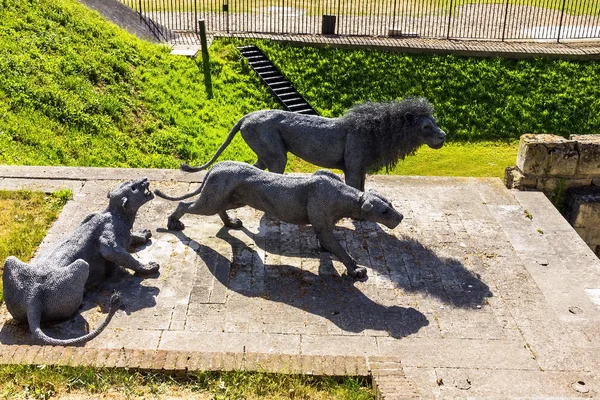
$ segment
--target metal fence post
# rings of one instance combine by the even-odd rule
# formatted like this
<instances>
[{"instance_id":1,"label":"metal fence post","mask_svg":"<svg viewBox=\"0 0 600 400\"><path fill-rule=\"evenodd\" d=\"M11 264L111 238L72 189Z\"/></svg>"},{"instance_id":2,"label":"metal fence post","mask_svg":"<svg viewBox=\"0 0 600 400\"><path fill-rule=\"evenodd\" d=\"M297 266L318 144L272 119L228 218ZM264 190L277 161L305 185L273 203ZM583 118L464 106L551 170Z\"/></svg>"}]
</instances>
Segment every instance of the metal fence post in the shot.
<instances>
[{"instance_id":1,"label":"metal fence post","mask_svg":"<svg viewBox=\"0 0 600 400\"><path fill-rule=\"evenodd\" d=\"M564 16L566 1L567 0L563 0L563 4L562 6L561 13L558 30L557 39L557 43L561 42L560 41L560 36L562 29L563 20Z\"/></svg>"},{"instance_id":2,"label":"metal fence post","mask_svg":"<svg viewBox=\"0 0 600 400\"><path fill-rule=\"evenodd\" d=\"M197 0L194 0L194 15L195 25L194 30L195 28L195 33L198 34L198 22L197 15L198 17L197 10Z\"/></svg>"},{"instance_id":3,"label":"metal fence post","mask_svg":"<svg viewBox=\"0 0 600 400\"><path fill-rule=\"evenodd\" d=\"M450 0L449 14L448 18L448 22L447 39L451 38L450 37L451 25L451 20L453 8L453 0Z\"/></svg>"},{"instance_id":4,"label":"metal fence post","mask_svg":"<svg viewBox=\"0 0 600 400\"><path fill-rule=\"evenodd\" d=\"M507 23L508 16L509 0L506 1L505 14L503 24L503 29L502 34L501 41L504 41L505 39L505 35Z\"/></svg>"},{"instance_id":5,"label":"metal fence post","mask_svg":"<svg viewBox=\"0 0 600 400\"><path fill-rule=\"evenodd\" d=\"M208 98L212 99L213 95L212 88L212 84L210 72L208 47L207 44L206 35L205 20L201 18L198 22L200 30L201 47L203 68L205 85L207 93Z\"/></svg>"},{"instance_id":6,"label":"metal fence post","mask_svg":"<svg viewBox=\"0 0 600 400\"><path fill-rule=\"evenodd\" d=\"M226 17L226 32L229 33L229 5L227 1L224 1L222 5L222 11L225 13Z\"/></svg>"}]
</instances>

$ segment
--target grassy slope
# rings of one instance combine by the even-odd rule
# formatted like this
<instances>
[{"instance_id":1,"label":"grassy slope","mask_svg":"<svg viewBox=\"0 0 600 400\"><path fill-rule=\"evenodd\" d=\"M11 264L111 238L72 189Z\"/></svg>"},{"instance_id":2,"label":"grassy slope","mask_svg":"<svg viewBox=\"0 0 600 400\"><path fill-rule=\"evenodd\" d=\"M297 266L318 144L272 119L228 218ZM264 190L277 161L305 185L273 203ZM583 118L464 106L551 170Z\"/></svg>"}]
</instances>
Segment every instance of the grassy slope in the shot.
<instances>
[{"instance_id":1,"label":"grassy slope","mask_svg":"<svg viewBox=\"0 0 600 400\"><path fill-rule=\"evenodd\" d=\"M202 77L195 62L187 58L171 56L168 48L145 43L129 35L72 0L1 0L0 5L0 162L11 164L174 167L182 157L205 156L203 149L217 136L221 135L245 112L275 105L253 75L243 73L236 58L231 56L232 47L214 55L212 64L215 99L207 101Z\"/></svg>"},{"instance_id":2,"label":"grassy slope","mask_svg":"<svg viewBox=\"0 0 600 400\"><path fill-rule=\"evenodd\" d=\"M0 0L0 164L176 167L181 160L204 161L214 152L236 120L246 113L257 109L278 107L235 50L236 40L218 40L211 46L211 64L215 98L207 99L200 70L194 60L168 55L168 48L145 43L123 32L73 0ZM483 143L449 146L436 152L424 149L398 166L393 173L440 175L501 175L505 166L514 164L515 145L504 145L524 133L600 133L600 64L592 62L482 59L447 56L408 55L378 51L301 48L260 41L260 45L324 116L338 116L352 104L368 99L385 100L411 95L425 95L435 104L440 125L449 133L449 141L456 143L474 142ZM239 136L221 158L252 162L256 158ZM287 169L295 171L313 171L315 167L293 159Z\"/></svg>"},{"instance_id":3,"label":"grassy slope","mask_svg":"<svg viewBox=\"0 0 600 400\"><path fill-rule=\"evenodd\" d=\"M449 133L450 140L497 140L518 139L522 133L553 133L563 135L574 133L600 133L600 63L593 61L584 62L536 59L518 60L492 59L429 55L410 55L380 51L354 50L286 46L265 41L261 46L313 105L326 116L338 115L351 105L364 100L388 100L410 95L426 96L435 105L440 126Z\"/></svg>"}]
</instances>

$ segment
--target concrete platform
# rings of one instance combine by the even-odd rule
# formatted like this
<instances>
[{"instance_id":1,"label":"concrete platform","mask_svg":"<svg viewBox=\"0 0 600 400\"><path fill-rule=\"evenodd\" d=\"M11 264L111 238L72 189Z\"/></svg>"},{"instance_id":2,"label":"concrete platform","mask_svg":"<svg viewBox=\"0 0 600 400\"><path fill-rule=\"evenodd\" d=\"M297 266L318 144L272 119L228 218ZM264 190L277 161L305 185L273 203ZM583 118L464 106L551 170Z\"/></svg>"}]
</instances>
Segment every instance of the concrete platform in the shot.
<instances>
[{"instance_id":1,"label":"concrete platform","mask_svg":"<svg viewBox=\"0 0 600 400\"><path fill-rule=\"evenodd\" d=\"M161 263L160 275L144 279L124 272L108 278L105 285L86 296L81 315L45 331L64 338L80 335L100 322L113 288L124 293L124 305L104 332L81 348L35 347L26 327L16 325L1 306L0 363L92 365L180 371L200 369L240 369L337 375L372 375L379 398L497 398L591 398L600 396L600 262L542 193L508 191L499 179L373 176L366 183L388 197L406 218L394 231L372 223L343 220L335 233L360 264L368 267L368 281L356 282L345 275L342 263L320 249L311 227L283 224L247 207L235 212L244 223L244 230L224 229L218 217L185 216L186 231L176 233L165 230L166 218L177 204L157 198L142 208L135 227L152 229L153 243L137 250L136 257ZM185 174L173 170L25 167L0 167L0 189L28 188L46 190L71 187L75 198L68 203L41 246L46 248L76 227L86 214L106 207L106 193L122 180L146 176L153 181L151 188L179 194L195 189L204 174Z\"/></svg>"}]
</instances>

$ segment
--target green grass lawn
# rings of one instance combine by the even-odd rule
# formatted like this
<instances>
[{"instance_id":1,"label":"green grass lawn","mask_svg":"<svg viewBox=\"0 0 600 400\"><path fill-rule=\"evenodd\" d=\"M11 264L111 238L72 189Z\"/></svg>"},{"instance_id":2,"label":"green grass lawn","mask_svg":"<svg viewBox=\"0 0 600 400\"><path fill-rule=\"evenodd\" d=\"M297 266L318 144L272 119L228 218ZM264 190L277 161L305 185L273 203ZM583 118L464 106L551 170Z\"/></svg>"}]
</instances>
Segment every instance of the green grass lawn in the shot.
<instances>
[{"instance_id":1,"label":"green grass lawn","mask_svg":"<svg viewBox=\"0 0 600 400\"><path fill-rule=\"evenodd\" d=\"M453 176L492 177L503 178L505 167L515 165L518 146L518 142L506 143L498 142L462 143L450 143L437 151L423 146L414 157L409 157L398 164L390 174L407 175Z\"/></svg>"},{"instance_id":2,"label":"green grass lawn","mask_svg":"<svg viewBox=\"0 0 600 400\"><path fill-rule=\"evenodd\" d=\"M207 97L201 70L195 60L170 55L168 48L143 42L110 24L74 0L3 0L0 4L0 163L22 165L50 165L176 168L182 160L195 164L208 160L240 117L252 111L279 107L234 47L251 41L216 39L210 50L214 98ZM426 96L435 106L438 123L449 135L445 149L434 152L423 149L399 164L393 172L406 174L500 176L505 167L514 164L514 147L504 145L524 133L600 133L600 63L593 62L534 59L512 60L393 53L384 51L297 47L265 41L252 41L260 46L322 115L332 117L341 115L351 105L367 100L382 101L413 95ZM251 162L257 159L239 136L220 158ZM304 171L310 168L292 159L287 171Z\"/></svg>"},{"instance_id":3,"label":"green grass lawn","mask_svg":"<svg viewBox=\"0 0 600 400\"><path fill-rule=\"evenodd\" d=\"M484 177L494 177L503 178L506 167L515 165L518 146L517 141L499 142L482 142L470 143L452 142L447 144L439 150L434 150L425 146L420 148L414 156L409 156L390 171L381 170L380 173L400 175ZM297 172L313 172L320 168L292 156L288 162L288 169Z\"/></svg>"},{"instance_id":4,"label":"green grass lawn","mask_svg":"<svg viewBox=\"0 0 600 400\"><path fill-rule=\"evenodd\" d=\"M49 195L41 192L21 191L8 191L0 190L0 262L4 262L8 256L15 256L25 262L29 261L45 236L47 231L58 216L63 206L73 194L68 190L58 191ZM2 286L0 281L0 301L2 301Z\"/></svg>"}]
</instances>

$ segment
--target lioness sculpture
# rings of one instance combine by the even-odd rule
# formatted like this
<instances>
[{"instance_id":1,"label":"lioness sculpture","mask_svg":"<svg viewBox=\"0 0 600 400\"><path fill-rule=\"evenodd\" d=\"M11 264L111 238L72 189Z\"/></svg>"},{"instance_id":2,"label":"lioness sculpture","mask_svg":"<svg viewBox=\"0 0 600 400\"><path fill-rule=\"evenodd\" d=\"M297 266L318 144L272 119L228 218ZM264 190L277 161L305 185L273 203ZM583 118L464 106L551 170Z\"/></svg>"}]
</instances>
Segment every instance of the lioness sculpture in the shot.
<instances>
[{"instance_id":1,"label":"lioness sculpture","mask_svg":"<svg viewBox=\"0 0 600 400\"><path fill-rule=\"evenodd\" d=\"M213 163L231 142L239 130L250 148L259 156L254 166L276 173L283 173L287 162L287 151L313 164L327 168L341 169L345 175L345 181L349 185L364 192L365 173L376 171L384 167L390 169L401 159L413 154L423 143L434 149L442 148L446 135L436 124L433 114L433 106L424 98L410 98L399 101L383 102L379 103L369 102L352 107L340 118L328 118L278 110L264 110L247 114L236 123L225 140L210 161L200 167L193 167L182 163L180 167L183 171L193 172L205 169Z\"/></svg>"},{"instance_id":2,"label":"lioness sculpture","mask_svg":"<svg viewBox=\"0 0 600 400\"><path fill-rule=\"evenodd\" d=\"M47 344L56 345L69 345L81 343L94 338L104 329L120 305L120 295L112 294L110 310L103 323L91 332L73 339L58 339L47 336L40 327L41 322L50 322L68 319L76 313L83 300L84 291L99 284L107 272L117 264L140 273L150 274L158 271L159 265L153 262L143 265L127 251L128 247L137 245L147 242L151 235L148 229L136 234L131 232L138 209L155 196L150 192L148 179L144 178L139 180L126 182L109 194L109 205L103 212L90 214L75 231L53 248L37 257L29 265L12 256L5 261L3 275L4 299L9 313L19 322L28 322L29 327L35 338Z\"/></svg>"},{"instance_id":3,"label":"lioness sculpture","mask_svg":"<svg viewBox=\"0 0 600 400\"><path fill-rule=\"evenodd\" d=\"M218 163L209 170L202 184L196 191L179 197L172 197L164 194L159 190L154 191L157 196L170 200L181 200L200 194L197 200L190 202L180 202L177 208L168 218L168 230L183 230L185 226L179 219L186 213L205 215L218 214L226 226L239 229L243 224L239 219L229 217L226 210L242 207L247 205L262 211L287 223L312 225L321 245L340 259L347 269L349 275L356 278L366 277L366 268L357 266L356 262L339 243L333 232L336 223L345 216L380 223L392 229L400 223L403 217L385 198L373 191L362 192L343 183L339 177L330 171L320 170L309 176L289 176L267 172L245 163L228 161Z\"/></svg>"}]
</instances>

